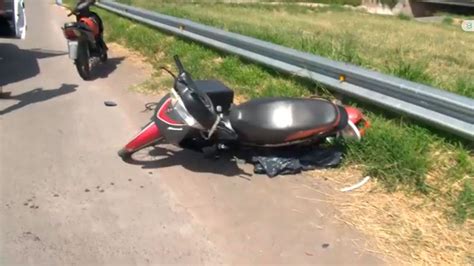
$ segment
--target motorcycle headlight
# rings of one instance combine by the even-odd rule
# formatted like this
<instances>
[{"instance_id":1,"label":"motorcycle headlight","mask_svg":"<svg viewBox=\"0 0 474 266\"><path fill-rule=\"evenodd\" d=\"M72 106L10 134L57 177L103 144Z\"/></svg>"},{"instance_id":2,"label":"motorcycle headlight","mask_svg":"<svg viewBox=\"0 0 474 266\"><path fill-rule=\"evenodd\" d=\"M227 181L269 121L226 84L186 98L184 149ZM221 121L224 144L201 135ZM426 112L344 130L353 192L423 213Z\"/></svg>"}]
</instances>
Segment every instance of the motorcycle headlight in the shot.
<instances>
[{"instance_id":1,"label":"motorcycle headlight","mask_svg":"<svg viewBox=\"0 0 474 266\"><path fill-rule=\"evenodd\" d=\"M182 100L174 89L172 89L171 92L171 104L173 108L176 112L185 122L188 126L195 128L201 129L203 128L190 114L187 110Z\"/></svg>"}]
</instances>

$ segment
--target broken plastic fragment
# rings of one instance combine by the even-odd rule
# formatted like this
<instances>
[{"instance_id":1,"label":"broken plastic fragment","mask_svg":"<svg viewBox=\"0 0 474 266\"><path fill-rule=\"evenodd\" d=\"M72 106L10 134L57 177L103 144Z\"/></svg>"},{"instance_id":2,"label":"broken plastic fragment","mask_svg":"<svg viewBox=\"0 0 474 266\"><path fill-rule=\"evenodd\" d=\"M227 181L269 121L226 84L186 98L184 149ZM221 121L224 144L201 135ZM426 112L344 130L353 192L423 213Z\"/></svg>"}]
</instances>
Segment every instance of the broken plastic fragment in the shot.
<instances>
[{"instance_id":1,"label":"broken plastic fragment","mask_svg":"<svg viewBox=\"0 0 474 266\"><path fill-rule=\"evenodd\" d=\"M370 180L370 176L367 176L364 178L359 182L351 186L340 189L340 191L345 192L351 191L361 187L365 184Z\"/></svg>"},{"instance_id":2,"label":"broken plastic fragment","mask_svg":"<svg viewBox=\"0 0 474 266\"><path fill-rule=\"evenodd\" d=\"M116 103L112 101L106 101L103 103L107 106L117 106L117 103Z\"/></svg>"}]
</instances>

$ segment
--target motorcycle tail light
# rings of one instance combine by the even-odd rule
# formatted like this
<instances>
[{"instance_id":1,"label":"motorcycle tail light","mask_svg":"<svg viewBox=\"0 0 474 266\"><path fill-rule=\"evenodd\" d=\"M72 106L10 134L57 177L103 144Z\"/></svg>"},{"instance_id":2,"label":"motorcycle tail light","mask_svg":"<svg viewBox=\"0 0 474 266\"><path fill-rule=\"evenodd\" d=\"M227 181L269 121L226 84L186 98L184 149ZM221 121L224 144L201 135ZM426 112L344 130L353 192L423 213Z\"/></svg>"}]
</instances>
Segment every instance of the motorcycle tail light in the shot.
<instances>
[{"instance_id":1,"label":"motorcycle tail light","mask_svg":"<svg viewBox=\"0 0 474 266\"><path fill-rule=\"evenodd\" d=\"M76 40L80 36L80 32L76 29L74 28L65 28L63 31L66 38L66 39L71 40Z\"/></svg>"}]
</instances>

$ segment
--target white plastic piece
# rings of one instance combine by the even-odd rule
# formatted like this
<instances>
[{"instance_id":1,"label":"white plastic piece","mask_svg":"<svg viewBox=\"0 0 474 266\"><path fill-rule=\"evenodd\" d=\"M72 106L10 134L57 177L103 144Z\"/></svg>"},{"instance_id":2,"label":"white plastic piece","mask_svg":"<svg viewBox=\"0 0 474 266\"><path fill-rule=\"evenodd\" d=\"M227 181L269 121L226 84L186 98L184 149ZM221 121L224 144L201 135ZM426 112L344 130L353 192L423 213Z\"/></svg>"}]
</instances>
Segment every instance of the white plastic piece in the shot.
<instances>
[{"instance_id":1,"label":"white plastic piece","mask_svg":"<svg viewBox=\"0 0 474 266\"><path fill-rule=\"evenodd\" d=\"M348 192L356 189L361 187L367 183L370 179L370 176L367 176L364 178L359 182L351 186L340 189L341 192Z\"/></svg>"}]
</instances>

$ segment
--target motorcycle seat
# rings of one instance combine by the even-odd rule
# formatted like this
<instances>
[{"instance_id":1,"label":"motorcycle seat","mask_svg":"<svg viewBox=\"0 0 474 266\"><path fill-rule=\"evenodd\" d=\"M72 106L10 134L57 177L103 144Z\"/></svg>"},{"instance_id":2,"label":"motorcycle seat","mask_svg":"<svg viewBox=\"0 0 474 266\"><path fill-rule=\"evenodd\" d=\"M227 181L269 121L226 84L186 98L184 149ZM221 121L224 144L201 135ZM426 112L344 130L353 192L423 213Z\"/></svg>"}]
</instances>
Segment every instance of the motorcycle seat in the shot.
<instances>
[{"instance_id":1,"label":"motorcycle seat","mask_svg":"<svg viewBox=\"0 0 474 266\"><path fill-rule=\"evenodd\" d=\"M321 99L285 98L264 98L251 100L233 108L230 112L229 119L233 128L243 142L260 145L282 144L308 138L343 128L347 125L348 117L347 113L344 108L326 100Z\"/></svg>"}]
</instances>

